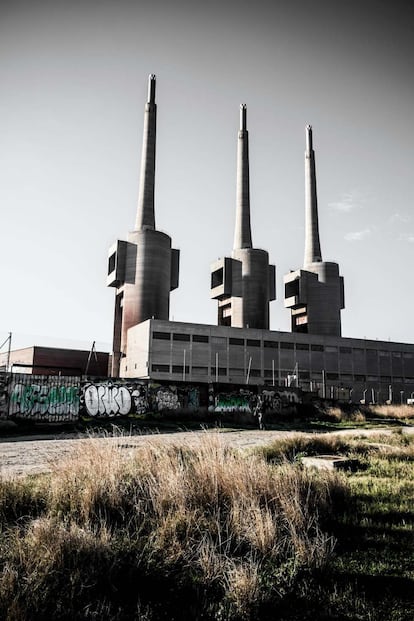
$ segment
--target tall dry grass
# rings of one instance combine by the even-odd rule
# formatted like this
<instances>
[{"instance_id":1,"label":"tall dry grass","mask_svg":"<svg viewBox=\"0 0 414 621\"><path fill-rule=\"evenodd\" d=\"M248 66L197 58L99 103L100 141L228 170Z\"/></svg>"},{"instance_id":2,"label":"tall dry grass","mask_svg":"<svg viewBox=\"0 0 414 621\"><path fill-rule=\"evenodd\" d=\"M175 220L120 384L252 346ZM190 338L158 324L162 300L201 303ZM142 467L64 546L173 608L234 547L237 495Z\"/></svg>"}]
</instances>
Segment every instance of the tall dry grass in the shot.
<instances>
[{"instance_id":1,"label":"tall dry grass","mask_svg":"<svg viewBox=\"0 0 414 621\"><path fill-rule=\"evenodd\" d=\"M382 405L378 404L364 405L357 407L346 404L329 407L324 411L323 416L327 421L338 422L363 423L368 419L379 418L388 419L398 421L409 421L414 419L414 406L403 404L396 404Z\"/></svg>"},{"instance_id":2,"label":"tall dry grass","mask_svg":"<svg viewBox=\"0 0 414 621\"><path fill-rule=\"evenodd\" d=\"M330 558L334 541L322 528L322 521L331 514L335 495L347 494L344 480L335 474L309 472L286 462L273 466L258 454L243 455L223 446L218 435L207 434L196 446L164 446L156 440L129 453L120 447L93 440L85 451L62 463L56 464L52 475L29 482L0 483L0 512L2 525L0 539L0 616L9 621L28 619L153 619L164 618L195 619L254 619L261 606L280 599L290 592L301 577L324 566Z\"/></svg>"},{"instance_id":3,"label":"tall dry grass","mask_svg":"<svg viewBox=\"0 0 414 621\"><path fill-rule=\"evenodd\" d=\"M370 415L376 417L394 419L400 420L413 419L414 417L414 406L410 405L402 404L392 404L388 405L371 405L367 408Z\"/></svg>"}]
</instances>

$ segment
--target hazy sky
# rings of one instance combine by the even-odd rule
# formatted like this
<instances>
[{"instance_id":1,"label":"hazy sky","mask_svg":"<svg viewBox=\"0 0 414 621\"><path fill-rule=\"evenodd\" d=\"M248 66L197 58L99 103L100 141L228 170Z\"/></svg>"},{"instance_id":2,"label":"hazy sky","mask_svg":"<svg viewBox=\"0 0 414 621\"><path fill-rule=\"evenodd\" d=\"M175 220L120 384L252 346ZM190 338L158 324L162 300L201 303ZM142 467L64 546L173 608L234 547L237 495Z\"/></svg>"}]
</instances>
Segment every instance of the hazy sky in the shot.
<instances>
[{"instance_id":1,"label":"hazy sky","mask_svg":"<svg viewBox=\"0 0 414 621\"><path fill-rule=\"evenodd\" d=\"M215 324L217 303L209 298L210 262L231 254L234 229L236 182L236 146L240 103L246 103L250 138L251 205L253 246L266 249L277 268L277 300L271 304L271 329L290 330L289 311L283 307L283 274L302 266L304 246L304 127L312 123L316 156L322 258L338 262L345 281L346 308L342 313L342 335L414 342L414 285L412 271L414 248L414 87L413 83L414 11L407 2L372 0L275 0L271 2L155 0L135 1L2 0L0 11L0 199L2 219L0 272L3 291L0 310L0 343L12 330L15 346L38 344L86 345L96 340L100 348L111 346L114 290L105 286L108 247L117 239L124 239L135 223L144 108L149 72L157 75L158 132L157 136L156 227L167 232L181 252L180 286L171 296L171 320Z\"/></svg>"}]
</instances>

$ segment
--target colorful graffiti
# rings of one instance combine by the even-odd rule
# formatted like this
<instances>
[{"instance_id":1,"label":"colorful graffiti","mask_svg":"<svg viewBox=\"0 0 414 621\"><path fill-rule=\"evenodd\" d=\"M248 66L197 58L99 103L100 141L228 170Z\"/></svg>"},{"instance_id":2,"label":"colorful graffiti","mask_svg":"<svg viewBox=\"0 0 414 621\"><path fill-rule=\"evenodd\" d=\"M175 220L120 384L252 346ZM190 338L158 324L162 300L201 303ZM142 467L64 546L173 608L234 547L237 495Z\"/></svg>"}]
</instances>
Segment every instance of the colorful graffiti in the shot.
<instances>
[{"instance_id":1,"label":"colorful graffiti","mask_svg":"<svg viewBox=\"0 0 414 621\"><path fill-rule=\"evenodd\" d=\"M252 396L248 394L220 394L216 396L215 403L214 411L217 413L232 412L252 412Z\"/></svg>"},{"instance_id":2,"label":"colorful graffiti","mask_svg":"<svg viewBox=\"0 0 414 621\"><path fill-rule=\"evenodd\" d=\"M223 392L216 394L212 385L203 390L198 386L190 385L164 385L135 380L120 379L112 380L108 379L83 381L78 377L54 377L17 374L10 375L0 374L0 418L24 419L38 421L62 422L83 419L127 417L137 417L153 412L161 413L170 411L188 413L197 412L202 408L212 413L237 413L254 414L258 396L250 390L244 389L230 393ZM288 405L299 402L299 394L291 388L277 390L264 390L260 392L265 412L279 412ZM200 389L203 395L200 399Z\"/></svg>"},{"instance_id":3,"label":"colorful graffiti","mask_svg":"<svg viewBox=\"0 0 414 621\"><path fill-rule=\"evenodd\" d=\"M10 395L9 412L10 417L24 415L35 420L45 418L52 420L55 416L60 420L72 420L77 417L79 410L79 385L52 384L30 383L22 383L18 382L13 385Z\"/></svg>"},{"instance_id":4,"label":"colorful graffiti","mask_svg":"<svg viewBox=\"0 0 414 621\"><path fill-rule=\"evenodd\" d=\"M252 392L244 390L238 393L225 393L216 395L214 401L214 408L211 407L211 392L209 396L209 411L213 411L217 413L240 412L254 413L258 397ZM277 391L275 390L264 390L260 393L264 411L276 413L280 413L284 407L286 407L293 403L299 403L299 395L291 390L282 390Z\"/></svg>"}]
</instances>

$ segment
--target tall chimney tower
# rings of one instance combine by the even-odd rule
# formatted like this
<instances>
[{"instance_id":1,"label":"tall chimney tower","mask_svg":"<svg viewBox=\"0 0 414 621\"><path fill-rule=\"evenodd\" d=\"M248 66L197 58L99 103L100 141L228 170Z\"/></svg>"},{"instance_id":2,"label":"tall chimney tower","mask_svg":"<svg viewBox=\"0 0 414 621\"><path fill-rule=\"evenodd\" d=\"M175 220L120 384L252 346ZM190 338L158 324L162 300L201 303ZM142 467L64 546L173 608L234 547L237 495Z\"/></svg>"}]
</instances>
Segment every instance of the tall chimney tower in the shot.
<instances>
[{"instance_id":1,"label":"tall chimney tower","mask_svg":"<svg viewBox=\"0 0 414 621\"><path fill-rule=\"evenodd\" d=\"M244 104L240 104L240 127L238 135L237 160L237 191L236 214L235 232L233 249L252 248L252 242L250 218L250 190L249 167L249 150L247 124L247 106Z\"/></svg>"},{"instance_id":2,"label":"tall chimney tower","mask_svg":"<svg viewBox=\"0 0 414 621\"><path fill-rule=\"evenodd\" d=\"M136 230L155 229L154 197L155 193L155 165L156 143L156 125L157 107L155 101L156 75L150 74L148 82L148 99L145 105L143 138L140 179L138 205L136 223Z\"/></svg>"},{"instance_id":3,"label":"tall chimney tower","mask_svg":"<svg viewBox=\"0 0 414 621\"><path fill-rule=\"evenodd\" d=\"M340 312L344 307L344 288L343 277L339 275L339 267L337 263L322 261L319 233L315 159L313 147L312 127L308 124L305 129L306 135L305 162L305 248L303 269L291 272L284 277L285 291L284 306L291 309L291 326L292 332L300 332L314 334L341 336L341 319Z\"/></svg>"},{"instance_id":4,"label":"tall chimney tower","mask_svg":"<svg viewBox=\"0 0 414 621\"><path fill-rule=\"evenodd\" d=\"M237 165L236 219L233 251L231 256L220 259L211 265L211 298L218 300L218 325L264 329L269 329L269 302L275 299L275 266L269 264L269 257L267 251L252 248L252 241L250 215L249 144L248 146L247 109L243 103L240 107L240 126L238 134Z\"/></svg>"},{"instance_id":5,"label":"tall chimney tower","mask_svg":"<svg viewBox=\"0 0 414 621\"><path fill-rule=\"evenodd\" d=\"M304 266L313 263L322 261L319 234L318 216L317 195L316 181L315 156L313 148L312 127L307 124L306 129L305 171L305 247Z\"/></svg>"},{"instance_id":6,"label":"tall chimney tower","mask_svg":"<svg viewBox=\"0 0 414 621\"><path fill-rule=\"evenodd\" d=\"M170 292L178 287L179 261L179 251L171 248L171 238L166 234L156 230L154 207L155 178L156 122L157 107L155 101L156 77L151 73L148 84L148 99L145 106L143 139L139 195L135 229L128 236L128 241L118 241L109 249L107 286L116 287L113 341L112 366L111 376L134 377L134 371L128 363L128 350L131 346L128 331L135 326L150 318L169 320Z\"/></svg>"}]
</instances>

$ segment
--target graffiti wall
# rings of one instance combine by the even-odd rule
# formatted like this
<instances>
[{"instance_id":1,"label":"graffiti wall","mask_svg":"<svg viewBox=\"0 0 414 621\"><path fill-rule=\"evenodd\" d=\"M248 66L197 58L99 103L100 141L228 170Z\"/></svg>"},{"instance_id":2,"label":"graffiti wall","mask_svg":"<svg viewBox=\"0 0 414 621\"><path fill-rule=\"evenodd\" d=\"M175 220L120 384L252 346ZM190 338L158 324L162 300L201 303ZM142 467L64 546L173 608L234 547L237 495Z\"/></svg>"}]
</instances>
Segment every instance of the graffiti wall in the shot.
<instances>
[{"instance_id":1,"label":"graffiti wall","mask_svg":"<svg viewBox=\"0 0 414 621\"><path fill-rule=\"evenodd\" d=\"M8 417L8 378L6 374L1 374L0 377L0 419L4 419Z\"/></svg>"},{"instance_id":2,"label":"graffiti wall","mask_svg":"<svg viewBox=\"0 0 414 621\"><path fill-rule=\"evenodd\" d=\"M37 421L62 422L83 419L127 417L137 417L149 412L181 411L196 412L200 406L199 391L197 387L153 384L143 382L123 380L81 381L79 377L54 377L17 374L10 375L2 374L0 378L0 418L23 419Z\"/></svg>"},{"instance_id":3,"label":"graffiti wall","mask_svg":"<svg viewBox=\"0 0 414 621\"><path fill-rule=\"evenodd\" d=\"M255 393L242 389L237 392L217 394L214 398L214 405L212 405L213 401L210 397L210 405L209 410L218 413L239 412L254 413L258 401L258 397ZM300 402L299 391L294 391L291 389L280 388L279 390L263 390L260 394L265 411L277 413L280 413L284 407L288 407L292 404Z\"/></svg>"},{"instance_id":4,"label":"graffiti wall","mask_svg":"<svg viewBox=\"0 0 414 621\"><path fill-rule=\"evenodd\" d=\"M210 413L234 413L254 414L258 398L257 394L247 389L226 393L222 392L215 394L213 386L208 387L162 384L127 379L83 381L78 377L37 376L25 374L0 375L0 418L21 419L37 421L58 422L123 417L139 417L148 413L166 413L171 412L191 414L203 408ZM261 398L266 410L279 413L286 405L299 402L299 394L292 389L262 390Z\"/></svg>"}]
</instances>

